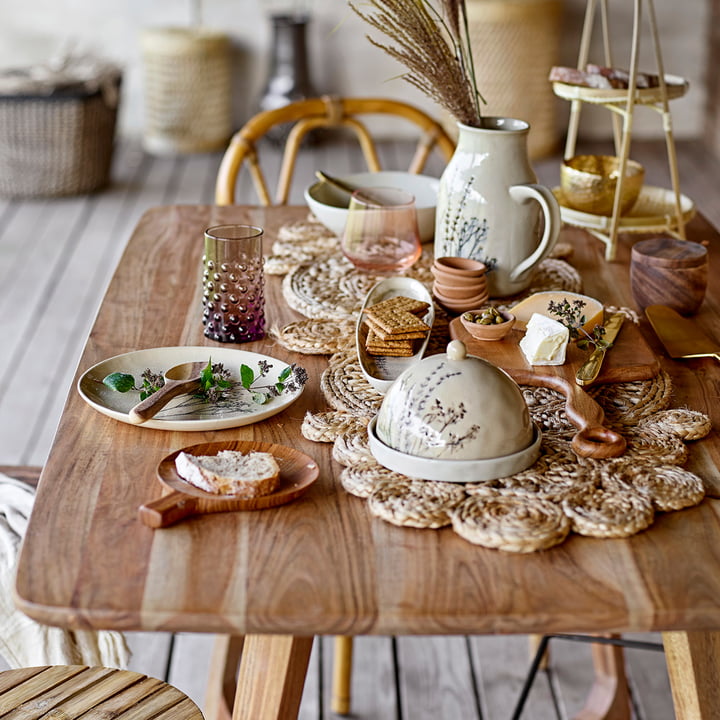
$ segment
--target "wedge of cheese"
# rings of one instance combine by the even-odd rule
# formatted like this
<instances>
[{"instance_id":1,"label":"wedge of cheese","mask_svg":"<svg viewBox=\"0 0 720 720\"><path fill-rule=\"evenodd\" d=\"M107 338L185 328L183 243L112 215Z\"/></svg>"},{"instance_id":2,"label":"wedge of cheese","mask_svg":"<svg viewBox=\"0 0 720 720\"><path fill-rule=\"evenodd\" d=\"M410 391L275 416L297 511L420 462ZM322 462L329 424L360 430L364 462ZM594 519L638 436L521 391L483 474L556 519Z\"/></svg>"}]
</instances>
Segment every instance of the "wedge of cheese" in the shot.
<instances>
[{"instance_id":1,"label":"wedge of cheese","mask_svg":"<svg viewBox=\"0 0 720 720\"><path fill-rule=\"evenodd\" d=\"M569 330L565 325L539 313L534 313L527 324L526 333L520 341L519 345L528 363L532 365L560 365L565 362L567 346L569 339Z\"/></svg>"},{"instance_id":2,"label":"wedge of cheese","mask_svg":"<svg viewBox=\"0 0 720 720\"><path fill-rule=\"evenodd\" d=\"M582 326L590 335L595 326L603 324L604 309L601 302L589 296L581 294L563 291L543 291L529 296L510 309L510 311L516 318L515 328L523 330L534 313L544 315L553 319L558 319L548 310L549 302L561 303L565 298L571 303L581 299L585 304L581 313L585 315L586 321Z\"/></svg>"}]
</instances>

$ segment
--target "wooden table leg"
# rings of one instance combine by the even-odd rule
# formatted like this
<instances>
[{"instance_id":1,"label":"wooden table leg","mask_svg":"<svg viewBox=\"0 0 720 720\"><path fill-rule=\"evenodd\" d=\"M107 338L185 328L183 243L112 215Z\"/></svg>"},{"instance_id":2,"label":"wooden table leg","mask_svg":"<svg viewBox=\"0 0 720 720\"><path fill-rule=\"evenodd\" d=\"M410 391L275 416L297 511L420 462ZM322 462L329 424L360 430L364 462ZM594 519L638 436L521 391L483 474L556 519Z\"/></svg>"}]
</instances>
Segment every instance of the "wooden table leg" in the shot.
<instances>
[{"instance_id":1,"label":"wooden table leg","mask_svg":"<svg viewBox=\"0 0 720 720\"><path fill-rule=\"evenodd\" d=\"M244 643L232 716L233 720L289 720L297 717L314 637L298 637L283 635L246 635Z\"/></svg>"},{"instance_id":2,"label":"wooden table leg","mask_svg":"<svg viewBox=\"0 0 720 720\"><path fill-rule=\"evenodd\" d=\"M345 636L336 636L334 640L334 658L331 709L334 714L345 715L350 714L351 698L351 684L352 666L353 638Z\"/></svg>"},{"instance_id":3,"label":"wooden table leg","mask_svg":"<svg viewBox=\"0 0 720 720\"><path fill-rule=\"evenodd\" d=\"M663 642L677 720L710 720L719 716L720 700L720 632L676 632L663 632Z\"/></svg>"},{"instance_id":4,"label":"wooden table leg","mask_svg":"<svg viewBox=\"0 0 720 720\"><path fill-rule=\"evenodd\" d=\"M216 635L211 659L204 713L207 720L231 720L237 682L237 673L245 636L239 635Z\"/></svg>"},{"instance_id":5,"label":"wooden table leg","mask_svg":"<svg viewBox=\"0 0 720 720\"><path fill-rule=\"evenodd\" d=\"M618 646L599 644L592 644L592 650L595 680L587 699L585 706L580 713L575 716L574 720L630 720L631 714L631 707L630 698L625 671L623 648Z\"/></svg>"}]
</instances>

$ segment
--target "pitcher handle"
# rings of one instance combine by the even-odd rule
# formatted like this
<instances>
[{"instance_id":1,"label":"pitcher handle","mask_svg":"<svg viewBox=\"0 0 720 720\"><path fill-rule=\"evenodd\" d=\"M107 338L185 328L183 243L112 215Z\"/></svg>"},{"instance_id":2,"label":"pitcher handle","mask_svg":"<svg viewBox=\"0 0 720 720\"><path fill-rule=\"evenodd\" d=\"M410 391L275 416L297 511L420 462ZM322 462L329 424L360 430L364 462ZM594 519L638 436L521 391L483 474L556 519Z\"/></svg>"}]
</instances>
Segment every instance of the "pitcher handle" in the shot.
<instances>
[{"instance_id":1,"label":"pitcher handle","mask_svg":"<svg viewBox=\"0 0 720 720\"><path fill-rule=\"evenodd\" d=\"M536 250L528 257L519 263L510 273L510 281L517 282L525 274L531 270L550 253L557 241L562 223L559 204L550 189L538 184L523 184L509 187L509 193L514 202L525 203L531 200L535 200L540 204L544 217L544 229L542 238Z\"/></svg>"}]
</instances>

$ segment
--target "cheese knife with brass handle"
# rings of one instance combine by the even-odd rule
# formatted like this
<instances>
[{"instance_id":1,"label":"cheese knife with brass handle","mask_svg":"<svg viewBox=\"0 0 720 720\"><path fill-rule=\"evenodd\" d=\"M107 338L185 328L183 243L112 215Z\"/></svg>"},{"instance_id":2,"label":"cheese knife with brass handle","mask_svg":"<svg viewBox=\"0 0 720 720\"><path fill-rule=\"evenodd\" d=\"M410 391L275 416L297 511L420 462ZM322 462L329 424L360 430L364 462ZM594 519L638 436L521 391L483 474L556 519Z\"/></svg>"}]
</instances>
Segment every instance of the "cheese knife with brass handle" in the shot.
<instances>
[{"instance_id":1,"label":"cheese knife with brass handle","mask_svg":"<svg viewBox=\"0 0 720 720\"><path fill-rule=\"evenodd\" d=\"M596 348L578 370L576 374L576 383L581 386L587 386L594 382L598 376L606 353L610 348L621 328L625 317L622 313L614 313L603 326L605 331L602 337L604 343L602 347Z\"/></svg>"}]
</instances>

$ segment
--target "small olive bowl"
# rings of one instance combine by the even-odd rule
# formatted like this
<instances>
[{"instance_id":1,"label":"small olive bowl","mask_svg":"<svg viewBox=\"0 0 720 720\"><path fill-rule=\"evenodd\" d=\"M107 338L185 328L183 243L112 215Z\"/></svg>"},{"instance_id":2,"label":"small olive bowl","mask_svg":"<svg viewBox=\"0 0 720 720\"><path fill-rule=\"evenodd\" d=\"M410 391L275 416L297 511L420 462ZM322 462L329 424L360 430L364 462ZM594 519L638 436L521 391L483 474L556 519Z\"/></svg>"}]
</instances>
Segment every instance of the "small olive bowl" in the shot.
<instances>
[{"instance_id":1,"label":"small olive bowl","mask_svg":"<svg viewBox=\"0 0 720 720\"><path fill-rule=\"evenodd\" d=\"M471 336L477 339L487 341L495 341L502 340L510 331L514 325L516 319L514 315L506 311L498 310L496 311L505 321L501 323L487 324L483 324L466 319L466 315L480 315L489 308L486 307L478 309L472 310L466 312L461 315L461 323Z\"/></svg>"},{"instance_id":2,"label":"small olive bowl","mask_svg":"<svg viewBox=\"0 0 720 720\"><path fill-rule=\"evenodd\" d=\"M593 214L607 216L612 215L617 182L619 176L620 158L614 156L594 155L579 155L563 161L561 168L561 187L565 203L573 209ZM622 216L631 210L638 197L643 186L645 172L643 166L636 162L628 159L626 164L620 211Z\"/></svg>"}]
</instances>

